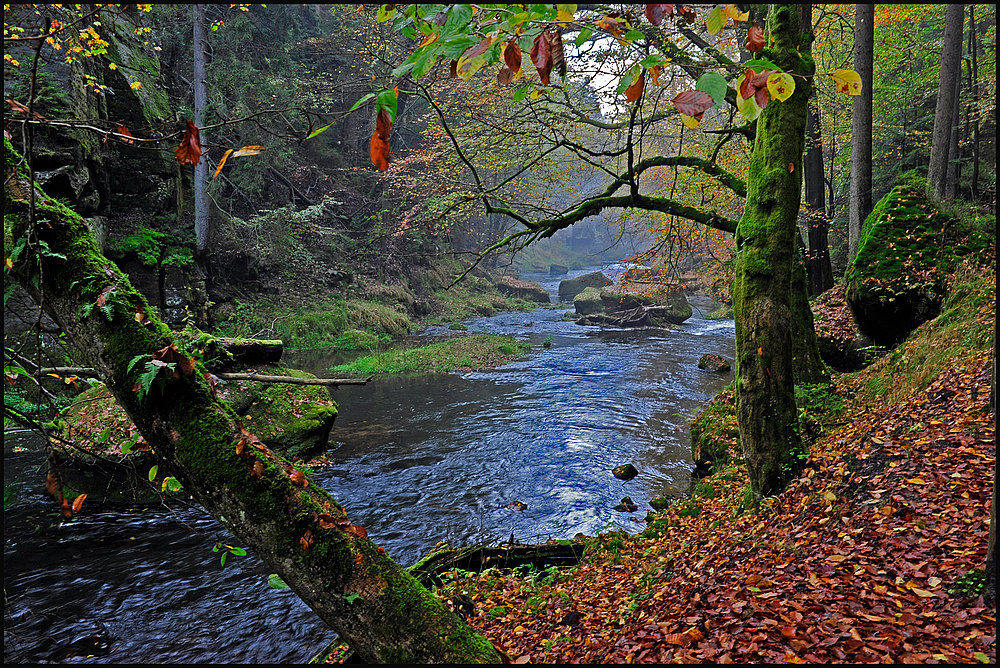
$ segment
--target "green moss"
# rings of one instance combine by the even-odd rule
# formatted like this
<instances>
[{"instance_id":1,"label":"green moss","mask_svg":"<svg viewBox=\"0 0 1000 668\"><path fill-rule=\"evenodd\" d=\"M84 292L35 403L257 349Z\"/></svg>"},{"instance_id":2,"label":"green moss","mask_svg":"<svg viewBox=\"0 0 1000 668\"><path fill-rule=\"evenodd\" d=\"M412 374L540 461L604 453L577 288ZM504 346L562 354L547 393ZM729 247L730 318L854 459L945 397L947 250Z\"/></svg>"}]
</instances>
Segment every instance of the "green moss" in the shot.
<instances>
[{"instance_id":1,"label":"green moss","mask_svg":"<svg viewBox=\"0 0 1000 668\"><path fill-rule=\"evenodd\" d=\"M331 371L362 374L422 371L452 371L462 369L475 369L492 367L515 360L532 348L530 344L517 341L513 337L481 334L471 336L459 337L417 348L391 350L372 356L360 357L349 363L331 367Z\"/></svg>"}]
</instances>

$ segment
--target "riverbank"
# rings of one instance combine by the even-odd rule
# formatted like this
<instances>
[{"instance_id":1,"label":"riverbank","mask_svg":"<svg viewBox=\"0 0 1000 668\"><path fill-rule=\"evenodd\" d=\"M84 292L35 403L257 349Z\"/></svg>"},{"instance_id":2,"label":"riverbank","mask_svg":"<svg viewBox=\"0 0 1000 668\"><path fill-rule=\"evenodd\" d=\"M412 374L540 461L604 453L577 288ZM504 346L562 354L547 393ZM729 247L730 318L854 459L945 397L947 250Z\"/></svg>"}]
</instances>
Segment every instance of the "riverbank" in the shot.
<instances>
[{"instance_id":1,"label":"riverbank","mask_svg":"<svg viewBox=\"0 0 1000 668\"><path fill-rule=\"evenodd\" d=\"M995 322L995 276L990 273L958 285L940 317L920 327L902 347L863 371L836 377L837 393L845 400L844 421L814 442L805 470L786 490L753 511L746 502L747 477L742 465L733 465L703 480L695 495L652 517L645 532L636 536L620 531L594 537L580 567L524 574L490 570L453 579L441 593L467 596L476 606L470 621L516 662L720 662L946 662L995 663L995 603L981 598L984 573L995 465L995 419L990 413L990 338Z\"/></svg>"}]
</instances>

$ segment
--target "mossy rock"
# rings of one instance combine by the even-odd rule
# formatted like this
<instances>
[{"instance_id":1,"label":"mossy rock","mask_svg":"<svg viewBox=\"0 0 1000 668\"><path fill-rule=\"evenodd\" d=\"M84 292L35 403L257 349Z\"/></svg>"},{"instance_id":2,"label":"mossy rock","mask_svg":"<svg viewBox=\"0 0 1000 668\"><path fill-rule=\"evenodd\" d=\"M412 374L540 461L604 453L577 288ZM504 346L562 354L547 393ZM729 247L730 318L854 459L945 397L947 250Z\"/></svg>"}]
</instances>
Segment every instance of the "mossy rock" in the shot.
<instances>
[{"instance_id":1,"label":"mossy rock","mask_svg":"<svg viewBox=\"0 0 1000 668\"><path fill-rule=\"evenodd\" d=\"M938 314L945 291L946 255L941 251L944 232L955 220L939 211L920 189L912 184L904 184L893 189L876 205L863 226L857 255L846 273L847 300L861 331L879 345L893 345L902 341L918 326Z\"/></svg>"},{"instance_id":2,"label":"mossy rock","mask_svg":"<svg viewBox=\"0 0 1000 668\"><path fill-rule=\"evenodd\" d=\"M612 284L614 282L601 272L593 272L570 279L566 279L560 282L558 292L561 300L567 301L572 299L588 287L601 288Z\"/></svg>"},{"instance_id":3,"label":"mossy rock","mask_svg":"<svg viewBox=\"0 0 1000 668\"><path fill-rule=\"evenodd\" d=\"M573 298L575 310L578 315L589 315L602 312L605 308L601 296L601 291L593 287L587 287Z\"/></svg>"},{"instance_id":4,"label":"mossy rock","mask_svg":"<svg viewBox=\"0 0 1000 668\"><path fill-rule=\"evenodd\" d=\"M731 369L731 365L729 361L718 355L709 353L701 356L697 366L700 369L721 373L728 373Z\"/></svg>"},{"instance_id":5,"label":"mossy rock","mask_svg":"<svg viewBox=\"0 0 1000 668\"><path fill-rule=\"evenodd\" d=\"M148 471L156 461L144 445L136 427L102 382L81 393L59 418L61 441L56 442L50 461L57 467L65 495L69 498L85 492L90 500L113 503L147 503L157 501L161 496L159 487L148 483ZM326 387L236 381L219 385L220 398L228 402L243 420L246 427L271 448L286 457L306 459L326 448L329 434L338 411ZM316 377L304 372L268 366L256 369L261 373L306 378ZM150 400L158 400L155 385L150 394ZM161 470L159 478L170 473Z\"/></svg>"},{"instance_id":6,"label":"mossy rock","mask_svg":"<svg viewBox=\"0 0 1000 668\"><path fill-rule=\"evenodd\" d=\"M606 287L601 290L600 295L606 313L619 313L641 308L648 310L650 326L664 326L668 324L681 324L692 316L693 311L680 287L668 286L647 287L641 292L632 289L625 291L614 290Z\"/></svg>"},{"instance_id":7,"label":"mossy rock","mask_svg":"<svg viewBox=\"0 0 1000 668\"><path fill-rule=\"evenodd\" d=\"M698 470L713 472L720 470L739 450L739 432L735 409L735 381L717 394L696 417L690 426L691 450L692 458Z\"/></svg>"},{"instance_id":8,"label":"mossy rock","mask_svg":"<svg viewBox=\"0 0 1000 668\"><path fill-rule=\"evenodd\" d=\"M551 300L548 291L538 283L518 280L511 277L503 277L498 281L497 286L498 291L503 294L508 296L535 302L548 304Z\"/></svg>"},{"instance_id":9,"label":"mossy rock","mask_svg":"<svg viewBox=\"0 0 1000 668\"><path fill-rule=\"evenodd\" d=\"M293 385L252 381L234 381L219 387L219 395L244 419L246 427L271 448L290 458L308 459L326 448L328 436L337 414L337 408L326 387ZM314 374L275 366L264 366L256 369L260 374L289 376L299 378L315 378Z\"/></svg>"}]
</instances>

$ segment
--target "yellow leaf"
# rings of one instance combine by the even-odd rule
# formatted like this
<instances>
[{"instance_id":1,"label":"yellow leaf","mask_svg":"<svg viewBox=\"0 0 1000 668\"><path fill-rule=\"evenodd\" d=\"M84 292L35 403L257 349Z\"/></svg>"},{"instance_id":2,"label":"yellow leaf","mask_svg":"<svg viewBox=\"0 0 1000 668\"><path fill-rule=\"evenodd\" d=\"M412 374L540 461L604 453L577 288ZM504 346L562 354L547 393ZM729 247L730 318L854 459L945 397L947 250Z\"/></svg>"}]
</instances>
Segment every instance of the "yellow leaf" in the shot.
<instances>
[{"instance_id":1,"label":"yellow leaf","mask_svg":"<svg viewBox=\"0 0 1000 668\"><path fill-rule=\"evenodd\" d=\"M924 598L928 598L937 597L934 593L926 590L914 587L910 590L914 593L919 597Z\"/></svg>"},{"instance_id":2,"label":"yellow leaf","mask_svg":"<svg viewBox=\"0 0 1000 668\"><path fill-rule=\"evenodd\" d=\"M222 170L229 156L233 153L233 149L228 149L224 154L222 158L221 158L212 178L214 180Z\"/></svg>"},{"instance_id":3,"label":"yellow leaf","mask_svg":"<svg viewBox=\"0 0 1000 668\"><path fill-rule=\"evenodd\" d=\"M12 269L13 265L11 258L7 257L5 260L5 264L7 269L10 270Z\"/></svg>"},{"instance_id":4,"label":"yellow leaf","mask_svg":"<svg viewBox=\"0 0 1000 668\"><path fill-rule=\"evenodd\" d=\"M849 558L847 555L832 555L827 557L827 561L838 563L845 561Z\"/></svg>"},{"instance_id":5,"label":"yellow leaf","mask_svg":"<svg viewBox=\"0 0 1000 668\"><path fill-rule=\"evenodd\" d=\"M767 83L767 87L771 97L780 101L784 101L792 95L795 89L795 83L793 79L789 74L782 72L777 72L768 76Z\"/></svg>"},{"instance_id":6,"label":"yellow leaf","mask_svg":"<svg viewBox=\"0 0 1000 668\"><path fill-rule=\"evenodd\" d=\"M749 17L749 11L745 12L741 12L735 4L728 4L724 6L724 11L727 16L735 21L746 21Z\"/></svg>"},{"instance_id":7,"label":"yellow leaf","mask_svg":"<svg viewBox=\"0 0 1000 668\"><path fill-rule=\"evenodd\" d=\"M927 583L930 587L937 587L942 582L941 578L936 577L932 576L928 578Z\"/></svg>"},{"instance_id":8,"label":"yellow leaf","mask_svg":"<svg viewBox=\"0 0 1000 668\"><path fill-rule=\"evenodd\" d=\"M917 485L924 485L928 484L928 482L920 478L909 478L911 479L906 479L906 482Z\"/></svg>"},{"instance_id":9,"label":"yellow leaf","mask_svg":"<svg viewBox=\"0 0 1000 668\"><path fill-rule=\"evenodd\" d=\"M860 76L856 71L848 69L838 69L829 74L834 80L839 91L852 96L859 95L862 91L862 84Z\"/></svg>"},{"instance_id":10,"label":"yellow leaf","mask_svg":"<svg viewBox=\"0 0 1000 668\"><path fill-rule=\"evenodd\" d=\"M829 491L825 491L823 495L823 499L829 503L833 503L838 499L835 493Z\"/></svg>"},{"instance_id":11,"label":"yellow leaf","mask_svg":"<svg viewBox=\"0 0 1000 668\"><path fill-rule=\"evenodd\" d=\"M694 117L680 114L682 120L685 126L691 129L695 129L700 125L700 121Z\"/></svg>"}]
</instances>

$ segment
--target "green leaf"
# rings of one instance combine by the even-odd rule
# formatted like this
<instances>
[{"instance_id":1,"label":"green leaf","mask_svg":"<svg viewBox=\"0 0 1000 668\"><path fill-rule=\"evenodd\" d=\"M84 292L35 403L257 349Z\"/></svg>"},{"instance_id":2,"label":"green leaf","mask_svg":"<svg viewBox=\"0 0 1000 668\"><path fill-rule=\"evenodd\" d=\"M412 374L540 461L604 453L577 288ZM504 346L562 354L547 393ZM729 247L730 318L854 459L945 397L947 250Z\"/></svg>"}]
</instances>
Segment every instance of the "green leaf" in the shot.
<instances>
[{"instance_id":1,"label":"green leaf","mask_svg":"<svg viewBox=\"0 0 1000 668\"><path fill-rule=\"evenodd\" d=\"M247 555L247 552L245 548L237 547L230 547L229 549L231 553L235 556L240 556L242 557Z\"/></svg>"},{"instance_id":2,"label":"green leaf","mask_svg":"<svg viewBox=\"0 0 1000 668\"><path fill-rule=\"evenodd\" d=\"M991 663L991 661L988 655L982 652L975 652L974 655L977 661L984 664Z\"/></svg>"},{"instance_id":3,"label":"green leaf","mask_svg":"<svg viewBox=\"0 0 1000 668\"><path fill-rule=\"evenodd\" d=\"M635 41L641 39L645 37L644 33L638 30L631 29L627 31L624 36L624 39L628 41Z\"/></svg>"},{"instance_id":4,"label":"green leaf","mask_svg":"<svg viewBox=\"0 0 1000 668\"><path fill-rule=\"evenodd\" d=\"M376 110L385 109L389 112L390 121L395 122L397 107L397 92L393 89L386 89L378 92L376 99Z\"/></svg>"},{"instance_id":5,"label":"green leaf","mask_svg":"<svg viewBox=\"0 0 1000 668\"><path fill-rule=\"evenodd\" d=\"M110 428L105 428L98 437L97 442L102 444L107 442L110 436L110 432L111 432Z\"/></svg>"},{"instance_id":6,"label":"green leaf","mask_svg":"<svg viewBox=\"0 0 1000 668\"><path fill-rule=\"evenodd\" d=\"M350 594L346 594L343 598L350 604L362 597L357 593L352 593Z\"/></svg>"},{"instance_id":7,"label":"green leaf","mask_svg":"<svg viewBox=\"0 0 1000 668\"><path fill-rule=\"evenodd\" d=\"M704 74L697 80L695 88L699 91L705 92L712 96L714 102L719 105L724 103L726 94L728 90L728 83L723 76L715 72L709 72Z\"/></svg>"},{"instance_id":8,"label":"green leaf","mask_svg":"<svg viewBox=\"0 0 1000 668\"><path fill-rule=\"evenodd\" d=\"M520 87L514 94L512 98L516 101L520 102L531 93L534 89L534 85L528 85Z\"/></svg>"},{"instance_id":9,"label":"green leaf","mask_svg":"<svg viewBox=\"0 0 1000 668\"><path fill-rule=\"evenodd\" d=\"M361 98L349 109L348 114L354 111L376 97L376 93L369 93Z\"/></svg>"},{"instance_id":10,"label":"green leaf","mask_svg":"<svg viewBox=\"0 0 1000 668\"><path fill-rule=\"evenodd\" d=\"M224 567L228 555L228 551L223 551L220 558L220 565Z\"/></svg>"},{"instance_id":11,"label":"green leaf","mask_svg":"<svg viewBox=\"0 0 1000 668\"><path fill-rule=\"evenodd\" d=\"M721 32L725 26L727 21L727 17L722 7L717 5L708 15L706 18L706 29L710 34L715 35Z\"/></svg>"},{"instance_id":12,"label":"green leaf","mask_svg":"<svg viewBox=\"0 0 1000 668\"><path fill-rule=\"evenodd\" d=\"M166 485L168 490L172 492L176 492L182 489L182 485L180 481L173 477L168 477L165 479Z\"/></svg>"},{"instance_id":13,"label":"green leaf","mask_svg":"<svg viewBox=\"0 0 1000 668\"><path fill-rule=\"evenodd\" d=\"M135 437L131 439L125 441L122 445L120 449L123 455L128 454L134 447L136 443Z\"/></svg>"},{"instance_id":14,"label":"green leaf","mask_svg":"<svg viewBox=\"0 0 1000 668\"><path fill-rule=\"evenodd\" d=\"M153 465L150 469L148 473L148 479L151 483L155 479L158 471L158 465Z\"/></svg>"},{"instance_id":15,"label":"green leaf","mask_svg":"<svg viewBox=\"0 0 1000 668\"><path fill-rule=\"evenodd\" d=\"M759 72L766 70L782 70L779 66L766 59L754 59L741 64L745 67L756 71Z\"/></svg>"},{"instance_id":16,"label":"green leaf","mask_svg":"<svg viewBox=\"0 0 1000 668\"><path fill-rule=\"evenodd\" d=\"M591 38L593 34L593 30L589 27L585 27L581 29L575 41L575 46L580 47Z\"/></svg>"},{"instance_id":17,"label":"green leaf","mask_svg":"<svg viewBox=\"0 0 1000 668\"><path fill-rule=\"evenodd\" d=\"M391 20L396 15L397 11L394 5L381 5L376 15L377 22L382 23Z\"/></svg>"},{"instance_id":18,"label":"green leaf","mask_svg":"<svg viewBox=\"0 0 1000 668\"><path fill-rule=\"evenodd\" d=\"M441 31L439 39L445 39L461 32L468 32L473 13L472 5L452 5L448 11L448 17Z\"/></svg>"},{"instance_id":19,"label":"green leaf","mask_svg":"<svg viewBox=\"0 0 1000 668\"><path fill-rule=\"evenodd\" d=\"M129 363L127 367L127 371L131 372L136 365L141 361L149 357L149 355L141 354L134 357Z\"/></svg>"},{"instance_id":20,"label":"green leaf","mask_svg":"<svg viewBox=\"0 0 1000 668\"><path fill-rule=\"evenodd\" d=\"M337 121L334 121L327 125L317 129L308 134L305 139L310 139L315 137L324 132L331 127Z\"/></svg>"},{"instance_id":21,"label":"green leaf","mask_svg":"<svg viewBox=\"0 0 1000 668\"><path fill-rule=\"evenodd\" d=\"M406 37L412 39L417 39L418 34L415 28L411 25L407 25L400 29L400 32Z\"/></svg>"},{"instance_id":22,"label":"green leaf","mask_svg":"<svg viewBox=\"0 0 1000 668\"><path fill-rule=\"evenodd\" d=\"M267 582L269 586L275 589L279 590L290 589L289 585L279 576L273 573L268 576Z\"/></svg>"}]
</instances>

